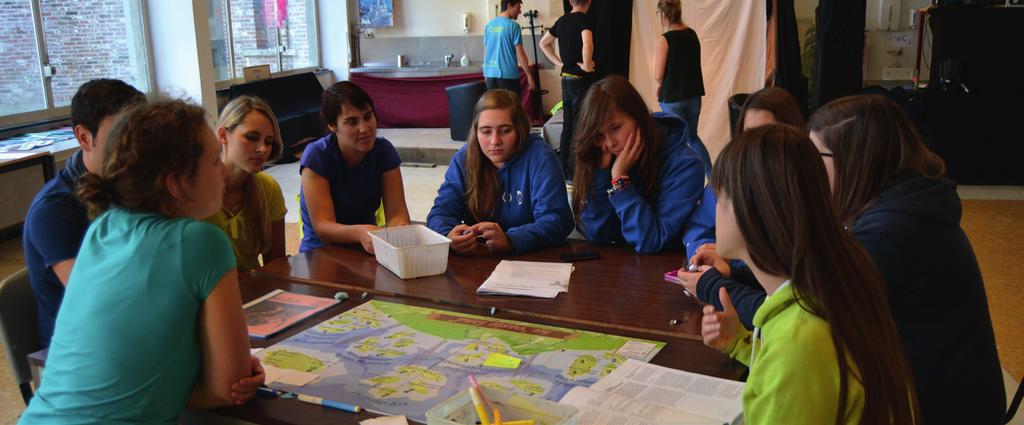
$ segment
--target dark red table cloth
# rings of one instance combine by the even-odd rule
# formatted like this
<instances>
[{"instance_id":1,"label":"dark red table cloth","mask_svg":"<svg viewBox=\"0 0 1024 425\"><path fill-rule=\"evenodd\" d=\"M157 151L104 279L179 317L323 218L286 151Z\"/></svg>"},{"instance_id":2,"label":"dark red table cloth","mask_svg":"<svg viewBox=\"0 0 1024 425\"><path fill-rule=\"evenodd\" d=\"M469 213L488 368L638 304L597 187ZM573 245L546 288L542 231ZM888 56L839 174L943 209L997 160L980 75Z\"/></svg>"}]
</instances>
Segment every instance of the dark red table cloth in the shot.
<instances>
[{"instance_id":1,"label":"dark red table cloth","mask_svg":"<svg viewBox=\"0 0 1024 425\"><path fill-rule=\"evenodd\" d=\"M449 128L449 113L445 87L483 80L482 72L471 73L429 77L412 77L400 78L376 76L372 73L351 73L350 80L366 90L373 100L377 112L378 126L382 128ZM533 112L533 95L527 86L525 74L520 75L521 91L523 95L522 104L534 125L538 125L542 122Z\"/></svg>"}]
</instances>

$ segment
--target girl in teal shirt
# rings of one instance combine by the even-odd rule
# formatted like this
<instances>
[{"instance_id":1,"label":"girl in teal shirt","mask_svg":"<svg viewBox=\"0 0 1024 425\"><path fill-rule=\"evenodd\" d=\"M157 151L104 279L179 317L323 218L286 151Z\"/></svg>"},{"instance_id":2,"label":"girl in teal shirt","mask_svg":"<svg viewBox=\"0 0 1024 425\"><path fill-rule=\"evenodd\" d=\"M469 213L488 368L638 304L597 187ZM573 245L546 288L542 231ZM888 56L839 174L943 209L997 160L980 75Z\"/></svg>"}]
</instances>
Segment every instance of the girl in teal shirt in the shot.
<instances>
[{"instance_id":1,"label":"girl in teal shirt","mask_svg":"<svg viewBox=\"0 0 1024 425\"><path fill-rule=\"evenodd\" d=\"M724 312L705 305L702 332L705 342L751 367L743 395L744 419L746 424L911 424L920 421L910 372L889 306L884 281L868 255L841 226L830 193L827 174L815 146L801 129L783 125L769 125L745 131L725 147L717 162L711 183L717 198L716 223L717 250L723 257L744 259L768 295L754 317L753 334L741 327L726 290L719 289Z\"/></svg>"},{"instance_id":2,"label":"girl in teal shirt","mask_svg":"<svg viewBox=\"0 0 1024 425\"><path fill-rule=\"evenodd\" d=\"M258 361L251 360L232 247L220 228L196 220L215 214L221 205L226 170L219 157L219 146L201 108L181 101L160 100L134 107L121 116L107 139L101 175L87 173L80 178L78 196L95 219L85 235L58 316L41 385L19 423L176 423L183 407L208 408L245 402L264 380Z\"/></svg>"}]
</instances>

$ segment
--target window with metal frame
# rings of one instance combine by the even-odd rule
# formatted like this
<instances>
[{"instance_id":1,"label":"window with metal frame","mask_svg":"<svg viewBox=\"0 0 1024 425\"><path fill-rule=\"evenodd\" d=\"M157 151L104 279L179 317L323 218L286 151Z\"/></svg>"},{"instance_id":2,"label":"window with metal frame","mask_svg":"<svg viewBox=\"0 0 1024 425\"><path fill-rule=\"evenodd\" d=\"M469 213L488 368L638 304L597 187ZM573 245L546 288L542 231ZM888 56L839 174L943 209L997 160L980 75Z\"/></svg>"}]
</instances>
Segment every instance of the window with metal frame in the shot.
<instances>
[{"instance_id":1,"label":"window with metal frame","mask_svg":"<svg viewBox=\"0 0 1024 425\"><path fill-rule=\"evenodd\" d=\"M5 63L0 69L0 128L68 116L71 99L80 84L95 78L114 78L122 80L147 93L153 85L147 39L144 0L8 0L0 10L0 52Z\"/></svg>"},{"instance_id":2,"label":"window with metal frame","mask_svg":"<svg viewBox=\"0 0 1024 425\"><path fill-rule=\"evenodd\" d=\"M242 68L267 64L273 73L319 67L320 59L318 44L316 0L208 0L212 51L216 79L219 83L242 79Z\"/></svg>"}]
</instances>

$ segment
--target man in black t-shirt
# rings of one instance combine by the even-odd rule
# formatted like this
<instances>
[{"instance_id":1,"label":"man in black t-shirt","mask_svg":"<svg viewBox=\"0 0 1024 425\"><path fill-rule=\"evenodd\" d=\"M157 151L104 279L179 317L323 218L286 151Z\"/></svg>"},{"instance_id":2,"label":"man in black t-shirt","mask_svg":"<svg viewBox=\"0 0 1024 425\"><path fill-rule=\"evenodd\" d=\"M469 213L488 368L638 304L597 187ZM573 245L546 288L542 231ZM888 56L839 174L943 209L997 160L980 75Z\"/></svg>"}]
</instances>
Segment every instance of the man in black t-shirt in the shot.
<instances>
[{"instance_id":1,"label":"man in black t-shirt","mask_svg":"<svg viewBox=\"0 0 1024 425\"><path fill-rule=\"evenodd\" d=\"M593 59L594 48L593 37L593 26L587 14L590 6L590 0L570 0L572 9L570 13L559 18L541 40L540 46L545 55L552 63L561 68L564 120L559 149L561 164L567 180L571 180L573 175L572 138L579 109L587 90L592 82L592 76L595 66ZM559 53L554 52L553 45L557 39L559 49Z\"/></svg>"}]
</instances>

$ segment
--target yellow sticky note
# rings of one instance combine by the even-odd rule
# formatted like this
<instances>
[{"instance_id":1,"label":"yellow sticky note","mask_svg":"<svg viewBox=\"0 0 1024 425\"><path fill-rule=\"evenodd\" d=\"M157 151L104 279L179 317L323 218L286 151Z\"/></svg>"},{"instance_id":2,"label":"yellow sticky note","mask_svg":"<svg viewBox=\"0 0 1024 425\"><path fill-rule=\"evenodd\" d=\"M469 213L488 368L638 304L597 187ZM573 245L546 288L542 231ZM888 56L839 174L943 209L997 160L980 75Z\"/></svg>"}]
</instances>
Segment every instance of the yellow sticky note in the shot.
<instances>
[{"instance_id":1,"label":"yellow sticky note","mask_svg":"<svg viewBox=\"0 0 1024 425\"><path fill-rule=\"evenodd\" d=\"M487 367L492 367L510 369L517 369L521 362L522 359L500 353L494 352L488 356L483 365Z\"/></svg>"}]
</instances>

